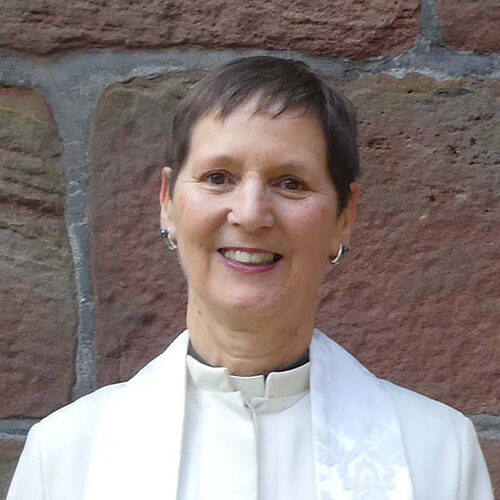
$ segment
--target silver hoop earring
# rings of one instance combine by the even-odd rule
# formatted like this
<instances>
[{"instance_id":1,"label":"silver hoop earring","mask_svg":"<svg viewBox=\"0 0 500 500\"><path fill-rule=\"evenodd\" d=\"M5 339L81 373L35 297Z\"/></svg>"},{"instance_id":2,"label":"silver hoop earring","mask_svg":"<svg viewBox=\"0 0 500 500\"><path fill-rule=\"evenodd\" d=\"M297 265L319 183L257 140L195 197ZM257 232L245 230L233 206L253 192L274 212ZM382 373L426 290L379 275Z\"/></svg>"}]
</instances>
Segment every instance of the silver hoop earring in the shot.
<instances>
[{"instance_id":1,"label":"silver hoop earring","mask_svg":"<svg viewBox=\"0 0 500 500\"><path fill-rule=\"evenodd\" d=\"M165 240L167 246L169 250L175 250L177 249L177 245L175 241L171 237L169 229L168 228L166 229L162 229L160 230L160 234Z\"/></svg>"},{"instance_id":2,"label":"silver hoop earring","mask_svg":"<svg viewBox=\"0 0 500 500\"><path fill-rule=\"evenodd\" d=\"M330 263L334 265L338 265L339 264L343 254L348 252L350 248L346 246L341 243L339 245L339 249L336 255L330 259Z\"/></svg>"}]
</instances>

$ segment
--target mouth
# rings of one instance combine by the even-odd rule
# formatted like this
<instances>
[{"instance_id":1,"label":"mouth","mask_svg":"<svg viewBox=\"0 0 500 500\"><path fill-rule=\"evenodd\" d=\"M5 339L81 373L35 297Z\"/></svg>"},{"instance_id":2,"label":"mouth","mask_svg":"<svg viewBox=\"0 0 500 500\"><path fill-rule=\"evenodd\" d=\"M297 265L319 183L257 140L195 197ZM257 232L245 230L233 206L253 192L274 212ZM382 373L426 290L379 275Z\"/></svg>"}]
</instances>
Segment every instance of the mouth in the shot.
<instances>
[{"instance_id":1,"label":"mouth","mask_svg":"<svg viewBox=\"0 0 500 500\"><path fill-rule=\"evenodd\" d=\"M267 251L258 249L246 249L226 248L222 248L218 250L221 255L230 261L249 266L258 266L269 265L277 262L282 259L282 255L277 253Z\"/></svg>"}]
</instances>

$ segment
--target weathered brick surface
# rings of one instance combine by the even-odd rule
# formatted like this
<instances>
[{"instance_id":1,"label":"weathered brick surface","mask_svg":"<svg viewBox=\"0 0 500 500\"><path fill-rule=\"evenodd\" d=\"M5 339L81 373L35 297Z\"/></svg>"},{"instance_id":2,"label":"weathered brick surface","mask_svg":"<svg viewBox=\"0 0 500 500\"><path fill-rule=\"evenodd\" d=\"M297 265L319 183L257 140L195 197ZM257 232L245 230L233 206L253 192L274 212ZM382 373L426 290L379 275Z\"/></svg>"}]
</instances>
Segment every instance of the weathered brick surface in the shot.
<instances>
[{"instance_id":1,"label":"weathered brick surface","mask_svg":"<svg viewBox=\"0 0 500 500\"><path fill-rule=\"evenodd\" d=\"M440 82L421 76L411 75L401 80L383 76L367 76L342 85L359 109L363 171L362 182L363 192L358 224L355 229L351 252L340 266L331 270L326 279L319 323L378 374L470 413L500 411L498 325L500 321L500 291L497 278L500 274L500 195L497 188L500 180L500 127L498 82L481 82L468 79Z\"/></svg>"},{"instance_id":2,"label":"weathered brick surface","mask_svg":"<svg viewBox=\"0 0 500 500\"><path fill-rule=\"evenodd\" d=\"M494 493L494 498L500 498L500 442L492 440L486 439L481 439L480 442L485 459L487 463L488 468L492 482Z\"/></svg>"},{"instance_id":3,"label":"weathered brick surface","mask_svg":"<svg viewBox=\"0 0 500 500\"><path fill-rule=\"evenodd\" d=\"M68 49L110 46L152 48L191 44L207 47L255 47L271 49L293 49L352 58L364 58L377 55L399 53L411 47L419 28L419 0L410 0L388 2L384 0L320 0L316 2L275 0L271 2L264 0L252 0L244 2L181 0L165 2L160 0L131 2L113 0L108 2L84 0L59 0L48 2L42 0L22 1L11 0L2 4L2 22L0 26L0 46L17 50L44 53Z\"/></svg>"},{"instance_id":4,"label":"weathered brick surface","mask_svg":"<svg viewBox=\"0 0 500 500\"><path fill-rule=\"evenodd\" d=\"M500 3L496 0L438 0L437 5L438 18L442 34L446 42L455 49L481 52L492 52L500 50Z\"/></svg>"},{"instance_id":5,"label":"weathered brick surface","mask_svg":"<svg viewBox=\"0 0 500 500\"><path fill-rule=\"evenodd\" d=\"M185 285L177 261L176 253L170 252L159 236L159 207L158 198L161 168L164 163L166 123L173 104L184 92L188 79L176 77L151 81L138 80L128 84L113 86L103 94L92 124L90 182L89 190L91 231L93 244L92 265L96 297L97 351L98 380L100 384L128 378L146 361L161 351L185 323Z\"/></svg>"},{"instance_id":6,"label":"weathered brick surface","mask_svg":"<svg viewBox=\"0 0 500 500\"><path fill-rule=\"evenodd\" d=\"M73 337L77 319L71 263L63 217L64 199L64 177L60 159L62 146L48 106L37 92L12 88L0 88L0 273L2 284L0 291L0 418L16 416L37 417L44 415L68 402L73 379Z\"/></svg>"},{"instance_id":7,"label":"weathered brick surface","mask_svg":"<svg viewBox=\"0 0 500 500\"><path fill-rule=\"evenodd\" d=\"M20 440L0 440L0 500L4 500L6 497L9 485L17 463L18 458L22 450L24 442Z\"/></svg>"},{"instance_id":8,"label":"weathered brick surface","mask_svg":"<svg viewBox=\"0 0 500 500\"><path fill-rule=\"evenodd\" d=\"M495 384L498 379L498 358L497 326L500 321L500 296L494 277L500 274L500 229L498 225L499 129L495 82L460 80L442 82L412 75L400 80L385 76L367 76L341 85L359 108L364 175L362 203L351 252L340 266L330 271L323 287L319 324L380 375L458 407L464 412L499 411L500 404ZM165 344L184 325L184 286L174 255L157 239L158 217L157 196L166 114L187 85L180 76L149 81L139 80L110 88L102 98L92 128L91 217L94 246L93 265L97 299L99 373L100 383L126 378Z\"/></svg>"}]
</instances>

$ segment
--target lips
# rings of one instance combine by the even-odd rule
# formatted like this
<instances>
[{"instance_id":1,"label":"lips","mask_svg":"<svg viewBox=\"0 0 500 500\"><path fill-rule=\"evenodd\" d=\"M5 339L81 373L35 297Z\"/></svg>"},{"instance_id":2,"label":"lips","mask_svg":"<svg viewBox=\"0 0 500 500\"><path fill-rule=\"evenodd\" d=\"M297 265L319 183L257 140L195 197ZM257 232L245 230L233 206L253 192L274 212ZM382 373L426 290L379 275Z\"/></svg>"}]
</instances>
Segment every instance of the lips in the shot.
<instances>
[{"instance_id":1,"label":"lips","mask_svg":"<svg viewBox=\"0 0 500 500\"><path fill-rule=\"evenodd\" d=\"M258 249L226 248L222 248L218 250L225 258L231 261L250 266L260 266L272 264L282 259L282 255L264 250Z\"/></svg>"}]
</instances>

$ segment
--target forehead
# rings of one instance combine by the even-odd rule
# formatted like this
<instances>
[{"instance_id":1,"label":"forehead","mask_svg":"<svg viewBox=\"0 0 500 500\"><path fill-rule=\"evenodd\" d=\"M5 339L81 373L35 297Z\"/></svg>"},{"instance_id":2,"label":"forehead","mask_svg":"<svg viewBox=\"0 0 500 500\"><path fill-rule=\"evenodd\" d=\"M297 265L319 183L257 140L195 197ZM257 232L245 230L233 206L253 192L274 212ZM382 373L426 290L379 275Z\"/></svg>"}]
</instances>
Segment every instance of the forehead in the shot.
<instances>
[{"instance_id":1,"label":"forehead","mask_svg":"<svg viewBox=\"0 0 500 500\"><path fill-rule=\"evenodd\" d=\"M233 153L256 154L282 154L303 156L307 160L308 158L326 161L326 142L322 126L316 116L301 106L293 106L278 114L279 105L261 111L257 106L258 102L254 99L235 109L226 116L222 116L219 110L211 111L200 118L195 124L192 130L189 156L197 157L210 154L216 151L222 154Z\"/></svg>"}]
</instances>

